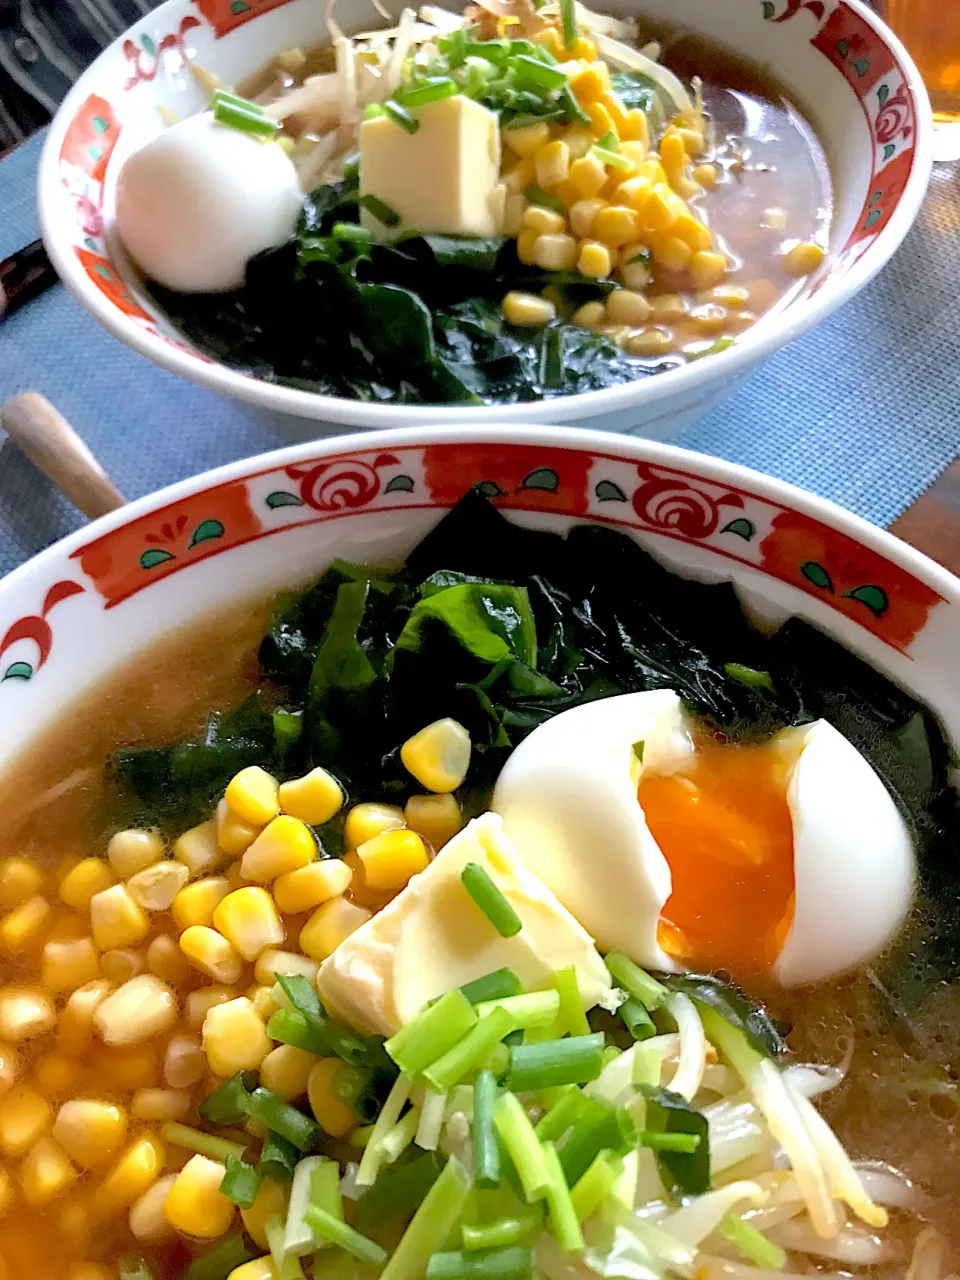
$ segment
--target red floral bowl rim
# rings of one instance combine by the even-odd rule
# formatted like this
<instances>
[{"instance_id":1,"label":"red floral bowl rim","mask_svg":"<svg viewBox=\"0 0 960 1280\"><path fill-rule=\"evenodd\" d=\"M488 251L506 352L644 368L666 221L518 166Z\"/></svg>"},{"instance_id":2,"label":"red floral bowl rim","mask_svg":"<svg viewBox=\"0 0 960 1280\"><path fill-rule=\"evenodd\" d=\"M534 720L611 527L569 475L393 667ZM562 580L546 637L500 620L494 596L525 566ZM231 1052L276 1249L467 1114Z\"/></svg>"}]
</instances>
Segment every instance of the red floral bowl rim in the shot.
<instances>
[{"instance_id":1,"label":"red floral bowl rim","mask_svg":"<svg viewBox=\"0 0 960 1280\"><path fill-rule=\"evenodd\" d=\"M647 410L663 401L665 419L677 412L668 402L675 396L689 403L708 396L719 384L730 383L788 343L805 334L849 300L886 265L912 226L926 193L933 162L933 123L928 96L919 72L901 41L862 0L842 0L842 5L867 26L886 48L913 98L915 136L911 171L887 222L854 264L827 274L821 287L760 322L719 358L697 361L657 376L611 388L532 403L497 406L465 406L373 405L272 384L240 373L171 342L128 317L91 282L72 250L52 233L46 205L57 197L59 148L79 106L98 85L98 68L123 45L124 36L112 44L78 81L55 115L40 161L37 187L40 224L48 254L67 289L114 337L165 368L207 388L270 411L298 418L342 424L345 428L376 429L468 423L481 415L485 421L503 424L556 423L576 419L597 419ZM162 23L186 11L184 0L167 0L148 16ZM631 0L640 9L643 0Z\"/></svg>"}]
</instances>

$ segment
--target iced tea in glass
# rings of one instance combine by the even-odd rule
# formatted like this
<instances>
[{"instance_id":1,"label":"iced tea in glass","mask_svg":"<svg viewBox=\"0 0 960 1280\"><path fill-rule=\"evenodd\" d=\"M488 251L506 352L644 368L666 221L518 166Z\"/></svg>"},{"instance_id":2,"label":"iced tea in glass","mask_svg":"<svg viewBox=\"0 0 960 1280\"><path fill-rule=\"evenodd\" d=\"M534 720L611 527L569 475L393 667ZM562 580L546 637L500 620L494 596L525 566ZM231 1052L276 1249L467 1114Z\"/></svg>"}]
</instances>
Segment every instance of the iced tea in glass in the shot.
<instances>
[{"instance_id":1,"label":"iced tea in glass","mask_svg":"<svg viewBox=\"0 0 960 1280\"><path fill-rule=\"evenodd\" d=\"M955 160L960 158L960 0L874 0L874 5L902 40L920 70L931 98L936 126L935 157L940 160Z\"/></svg>"}]
</instances>

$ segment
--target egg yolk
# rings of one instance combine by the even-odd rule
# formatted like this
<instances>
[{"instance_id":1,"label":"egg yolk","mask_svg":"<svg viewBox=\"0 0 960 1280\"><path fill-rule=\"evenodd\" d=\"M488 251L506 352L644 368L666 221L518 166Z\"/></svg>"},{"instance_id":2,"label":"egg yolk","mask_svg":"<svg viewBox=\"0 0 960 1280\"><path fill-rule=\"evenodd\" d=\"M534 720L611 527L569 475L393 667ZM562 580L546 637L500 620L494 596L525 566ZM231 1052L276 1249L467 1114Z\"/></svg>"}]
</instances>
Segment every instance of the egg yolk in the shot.
<instances>
[{"instance_id":1,"label":"egg yolk","mask_svg":"<svg viewBox=\"0 0 960 1280\"><path fill-rule=\"evenodd\" d=\"M786 799L789 766L783 756L763 746L709 743L700 746L691 769L679 775L641 777L637 794L649 828L671 869L672 891L663 908L658 928L658 942L666 953L689 968L726 969L736 977L752 977L768 972L777 958L792 921L794 886L792 821Z\"/></svg>"}]
</instances>

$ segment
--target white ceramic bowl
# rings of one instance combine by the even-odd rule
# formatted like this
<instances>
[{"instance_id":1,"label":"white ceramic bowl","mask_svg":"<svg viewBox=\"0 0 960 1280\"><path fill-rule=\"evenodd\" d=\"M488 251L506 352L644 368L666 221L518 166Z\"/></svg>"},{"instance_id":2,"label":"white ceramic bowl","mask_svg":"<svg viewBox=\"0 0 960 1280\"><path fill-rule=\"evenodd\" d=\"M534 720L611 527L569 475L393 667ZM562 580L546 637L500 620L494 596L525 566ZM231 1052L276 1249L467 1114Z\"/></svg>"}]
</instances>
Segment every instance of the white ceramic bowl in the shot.
<instances>
[{"instance_id":1,"label":"white ceramic bowl","mask_svg":"<svg viewBox=\"0 0 960 1280\"><path fill-rule=\"evenodd\" d=\"M108 49L78 82L54 119L41 161L38 186L40 219L47 250L69 290L114 336L173 372L276 415L278 425L290 438L305 439L337 430L487 421L496 423L571 422L668 439L728 395L759 363L850 299L889 259L914 221L931 169L932 117L920 76L901 45L860 0L613 0L609 8L678 23L769 68L802 107L825 145L836 188L829 260L786 307L761 319L731 350L682 368L610 389L537 403L490 408L372 405L265 383L210 360L187 347L148 299L119 248L113 227L115 178L126 157L163 129L158 105L188 116L206 105L206 97L184 65L188 58L232 85L283 47L314 44L324 39L324 4L311 0L168 0ZM337 18L347 32L381 22L367 0L339 0Z\"/></svg>"},{"instance_id":2,"label":"white ceramic bowl","mask_svg":"<svg viewBox=\"0 0 960 1280\"><path fill-rule=\"evenodd\" d=\"M956 748L960 749L960 690L955 659L960 649L960 581L903 543L832 504L743 468L661 444L572 428L508 428L480 424L343 437L290 448L209 472L138 501L58 543L0 581L0 765L63 715L69 704L113 668L182 625L198 622L220 608L307 582L337 556L356 562L396 564L467 490L481 482L510 517L534 527L558 529L589 520L620 528L680 573L706 580L730 579L757 614L773 622L798 614L861 655L935 710Z\"/></svg>"}]
</instances>

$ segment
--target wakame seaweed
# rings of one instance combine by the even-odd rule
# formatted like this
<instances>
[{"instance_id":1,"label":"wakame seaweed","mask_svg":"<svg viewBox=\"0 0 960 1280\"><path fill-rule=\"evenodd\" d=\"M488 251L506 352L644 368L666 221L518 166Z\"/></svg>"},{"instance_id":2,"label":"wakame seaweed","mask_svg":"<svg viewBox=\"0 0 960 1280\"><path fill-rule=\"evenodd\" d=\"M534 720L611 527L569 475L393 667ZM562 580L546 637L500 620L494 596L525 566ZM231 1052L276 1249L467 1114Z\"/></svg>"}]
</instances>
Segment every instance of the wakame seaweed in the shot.
<instances>
[{"instance_id":1,"label":"wakame seaweed","mask_svg":"<svg viewBox=\"0 0 960 1280\"><path fill-rule=\"evenodd\" d=\"M357 174L351 166L341 183L319 187L306 197L295 238L250 260L243 288L229 293L184 294L151 285L158 304L194 346L208 356L263 379L328 394L369 401L403 403L513 403L606 388L683 362L672 356L655 364L629 357L610 340L559 318L545 328L523 329L507 324L499 303L510 289L539 293L548 285L559 291L567 311L609 292L613 285L568 272L550 272L520 263L512 239L410 234L389 245L360 239Z\"/></svg>"}]
</instances>

